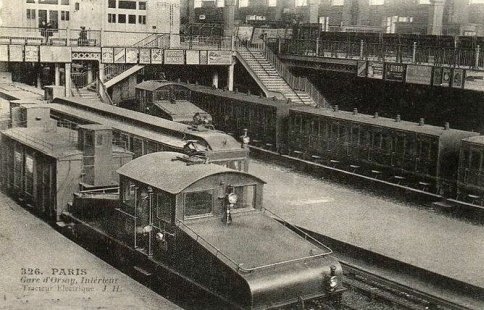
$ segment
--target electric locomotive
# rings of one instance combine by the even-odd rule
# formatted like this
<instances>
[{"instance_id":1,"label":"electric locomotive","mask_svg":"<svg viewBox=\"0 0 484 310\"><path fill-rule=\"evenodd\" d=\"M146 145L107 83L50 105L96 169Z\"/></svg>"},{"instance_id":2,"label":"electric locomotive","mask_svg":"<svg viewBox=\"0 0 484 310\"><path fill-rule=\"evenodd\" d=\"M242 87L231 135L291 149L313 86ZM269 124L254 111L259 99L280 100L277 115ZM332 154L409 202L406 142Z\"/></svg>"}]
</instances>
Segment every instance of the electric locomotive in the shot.
<instances>
[{"instance_id":1,"label":"electric locomotive","mask_svg":"<svg viewBox=\"0 0 484 310\"><path fill-rule=\"evenodd\" d=\"M118 169L120 180L119 191L107 192L102 189L75 192L73 202L63 216L70 233L116 256L118 260L141 271L153 283L175 277L217 298L225 307L237 309L258 309L277 308L298 304L318 303L339 299L343 290L341 265L330 255L332 251L307 235L301 235L288 228L289 224L283 221L262 206L262 198L264 181L250 174L226 168L219 165L201 163L200 159L174 152L159 152L145 155L135 159Z\"/></svg>"}]
</instances>

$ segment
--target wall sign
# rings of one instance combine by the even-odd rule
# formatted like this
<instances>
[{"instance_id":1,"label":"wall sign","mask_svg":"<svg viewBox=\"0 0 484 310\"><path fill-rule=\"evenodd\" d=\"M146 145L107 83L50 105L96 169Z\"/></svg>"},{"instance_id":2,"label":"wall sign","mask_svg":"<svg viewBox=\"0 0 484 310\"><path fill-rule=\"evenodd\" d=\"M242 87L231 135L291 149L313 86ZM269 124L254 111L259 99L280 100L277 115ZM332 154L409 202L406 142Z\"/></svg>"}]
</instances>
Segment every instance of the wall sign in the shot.
<instances>
[{"instance_id":1,"label":"wall sign","mask_svg":"<svg viewBox=\"0 0 484 310\"><path fill-rule=\"evenodd\" d=\"M431 85L432 79L431 81L432 75L432 67L430 66L414 65L407 65L406 72L406 82L416 84Z\"/></svg>"}]
</instances>

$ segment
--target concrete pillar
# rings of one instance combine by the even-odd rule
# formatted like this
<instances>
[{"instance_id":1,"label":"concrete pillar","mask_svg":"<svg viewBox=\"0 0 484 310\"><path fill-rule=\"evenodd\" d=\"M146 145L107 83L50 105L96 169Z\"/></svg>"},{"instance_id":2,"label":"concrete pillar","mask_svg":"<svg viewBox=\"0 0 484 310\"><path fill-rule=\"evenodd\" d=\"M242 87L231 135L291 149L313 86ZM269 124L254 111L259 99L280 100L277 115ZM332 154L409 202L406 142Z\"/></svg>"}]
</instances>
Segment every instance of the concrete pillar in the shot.
<instances>
[{"instance_id":1,"label":"concrete pillar","mask_svg":"<svg viewBox=\"0 0 484 310\"><path fill-rule=\"evenodd\" d=\"M71 63L66 63L65 66L65 89L66 97L70 97L71 95Z\"/></svg>"},{"instance_id":2,"label":"concrete pillar","mask_svg":"<svg viewBox=\"0 0 484 310\"><path fill-rule=\"evenodd\" d=\"M55 86L60 86L60 65L59 63L55 63Z\"/></svg>"},{"instance_id":3,"label":"concrete pillar","mask_svg":"<svg viewBox=\"0 0 484 310\"><path fill-rule=\"evenodd\" d=\"M103 82L104 82L105 78L105 71L104 73L105 68L105 64L103 63L99 63L99 80Z\"/></svg>"},{"instance_id":4,"label":"concrete pillar","mask_svg":"<svg viewBox=\"0 0 484 310\"><path fill-rule=\"evenodd\" d=\"M234 63L232 63L232 64L228 66L228 72L227 87L229 91L233 91L234 81Z\"/></svg>"},{"instance_id":5,"label":"concrete pillar","mask_svg":"<svg viewBox=\"0 0 484 310\"><path fill-rule=\"evenodd\" d=\"M345 0L344 3L342 10L342 26L348 26L352 24L352 7L353 3L352 2L357 0Z\"/></svg>"},{"instance_id":6,"label":"concrete pillar","mask_svg":"<svg viewBox=\"0 0 484 310\"><path fill-rule=\"evenodd\" d=\"M311 23L318 23L319 21L319 8L320 0L309 0L308 7L308 22Z\"/></svg>"},{"instance_id":7,"label":"concrete pillar","mask_svg":"<svg viewBox=\"0 0 484 310\"><path fill-rule=\"evenodd\" d=\"M442 33L442 28L444 8L444 0L430 0L429 13L428 25L427 30L427 34L434 35L441 35Z\"/></svg>"},{"instance_id":8,"label":"concrete pillar","mask_svg":"<svg viewBox=\"0 0 484 310\"><path fill-rule=\"evenodd\" d=\"M234 35L234 31L235 7L235 0L225 0L225 5L223 9L224 27L224 36L230 36Z\"/></svg>"},{"instance_id":9,"label":"concrete pillar","mask_svg":"<svg viewBox=\"0 0 484 310\"><path fill-rule=\"evenodd\" d=\"M41 88L42 87L41 82L41 78L42 68L39 64L36 77L36 86L37 88Z\"/></svg>"},{"instance_id":10,"label":"concrete pillar","mask_svg":"<svg viewBox=\"0 0 484 310\"><path fill-rule=\"evenodd\" d=\"M212 86L216 88L218 88L218 82L219 80L218 71L214 71L212 78Z\"/></svg>"},{"instance_id":11,"label":"concrete pillar","mask_svg":"<svg viewBox=\"0 0 484 310\"><path fill-rule=\"evenodd\" d=\"M370 0L357 0L358 2L358 8L357 25L361 25L368 26L369 24L369 19L370 3L369 5Z\"/></svg>"},{"instance_id":12,"label":"concrete pillar","mask_svg":"<svg viewBox=\"0 0 484 310\"><path fill-rule=\"evenodd\" d=\"M93 67L91 63L88 63L87 78L87 83L90 84L93 82Z\"/></svg>"},{"instance_id":13,"label":"concrete pillar","mask_svg":"<svg viewBox=\"0 0 484 310\"><path fill-rule=\"evenodd\" d=\"M196 21L194 6L194 0L188 0L188 23L191 24L195 23Z\"/></svg>"}]
</instances>

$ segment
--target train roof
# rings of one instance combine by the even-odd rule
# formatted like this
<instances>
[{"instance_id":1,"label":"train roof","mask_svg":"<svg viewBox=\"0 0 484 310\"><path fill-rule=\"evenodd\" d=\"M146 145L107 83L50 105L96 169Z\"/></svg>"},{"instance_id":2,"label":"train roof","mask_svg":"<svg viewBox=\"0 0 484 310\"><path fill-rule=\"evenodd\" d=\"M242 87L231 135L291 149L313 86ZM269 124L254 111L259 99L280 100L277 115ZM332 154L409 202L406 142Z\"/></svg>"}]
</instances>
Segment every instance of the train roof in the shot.
<instances>
[{"instance_id":1,"label":"train roof","mask_svg":"<svg viewBox=\"0 0 484 310\"><path fill-rule=\"evenodd\" d=\"M152 103L161 110L166 113L172 117L173 121L180 122L188 122L193 121L193 118L196 113L203 115L208 113L198 107L189 101L187 100L177 100L173 101L169 100L157 100Z\"/></svg>"},{"instance_id":2,"label":"train roof","mask_svg":"<svg viewBox=\"0 0 484 310\"><path fill-rule=\"evenodd\" d=\"M484 136L480 135L476 136L474 136L463 139L464 142L466 142L480 145L484 146Z\"/></svg>"},{"instance_id":3,"label":"train roof","mask_svg":"<svg viewBox=\"0 0 484 310\"><path fill-rule=\"evenodd\" d=\"M136 89L151 91L154 91L162 87L169 85L176 85L181 86L186 88L186 86L182 84L170 81L164 80L148 80L140 83L136 85Z\"/></svg>"},{"instance_id":4,"label":"train roof","mask_svg":"<svg viewBox=\"0 0 484 310\"><path fill-rule=\"evenodd\" d=\"M178 194L194 183L210 176L220 174L235 174L245 178L251 179L256 183L266 183L257 177L247 173L238 171L213 164L189 164L184 160L189 159L187 155L175 152L157 152L145 155L132 160L117 170L120 175L124 176L172 194Z\"/></svg>"},{"instance_id":5,"label":"train roof","mask_svg":"<svg viewBox=\"0 0 484 310\"><path fill-rule=\"evenodd\" d=\"M353 112L343 111L339 110L335 112L333 109L309 107L307 106L303 106L299 107L294 107L289 110L329 117L337 119L362 123L379 127L385 127L404 131L413 132L435 136L440 136L444 134L459 134L457 135L467 134L471 135L471 132L455 129L445 129L444 126L420 125L416 122L402 121L397 121L394 119L379 116L375 117L371 115L359 113L354 114Z\"/></svg>"},{"instance_id":6,"label":"train roof","mask_svg":"<svg viewBox=\"0 0 484 310\"><path fill-rule=\"evenodd\" d=\"M212 130L199 131L188 125L160 118L143 113L105 104L101 102L94 102L91 100L87 100L63 97L54 99L53 103L59 103L65 105L64 112L74 114L83 111L90 112L90 117L96 118L98 121L92 120L112 127L121 130L120 128L116 128L113 124L106 123L108 120L118 122L118 127L122 124L128 126L142 128L146 131L161 133L167 138L170 138L169 134L177 134L179 138L171 136L170 140L181 141L184 135L194 137L206 142L210 149L214 151L241 149L241 144L231 136L220 131ZM54 107L54 110L59 108Z\"/></svg>"},{"instance_id":7,"label":"train roof","mask_svg":"<svg viewBox=\"0 0 484 310\"><path fill-rule=\"evenodd\" d=\"M42 127L32 127L28 128L22 127L16 127L3 131L2 134L42 153L57 159L63 158L75 155L82 155L82 152L77 147L77 132L70 129L59 127L54 130L46 130Z\"/></svg>"}]
</instances>

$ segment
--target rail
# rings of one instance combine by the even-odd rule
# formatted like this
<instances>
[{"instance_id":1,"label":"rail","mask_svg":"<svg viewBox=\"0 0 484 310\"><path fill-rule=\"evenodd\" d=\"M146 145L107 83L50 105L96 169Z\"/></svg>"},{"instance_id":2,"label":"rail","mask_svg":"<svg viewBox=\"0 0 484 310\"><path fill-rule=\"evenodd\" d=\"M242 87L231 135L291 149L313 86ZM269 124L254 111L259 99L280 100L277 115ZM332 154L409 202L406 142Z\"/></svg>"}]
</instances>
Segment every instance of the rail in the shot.
<instances>
[{"instance_id":1,"label":"rail","mask_svg":"<svg viewBox=\"0 0 484 310\"><path fill-rule=\"evenodd\" d=\"M453 46L454 47L444 47L436 45L419 45L418 42L397 43L381 42L374 42L362 40L356 41L352 40L340 41L313 39L279 39L278 44L278 53L282 54L302 56L332 58L343 59L366 60L383 61L414 64L427 64L441 66L458 67L480 69L484 68L484 53L481 46L477 45L473 48Z\"/></svg>"}]
</instances>

